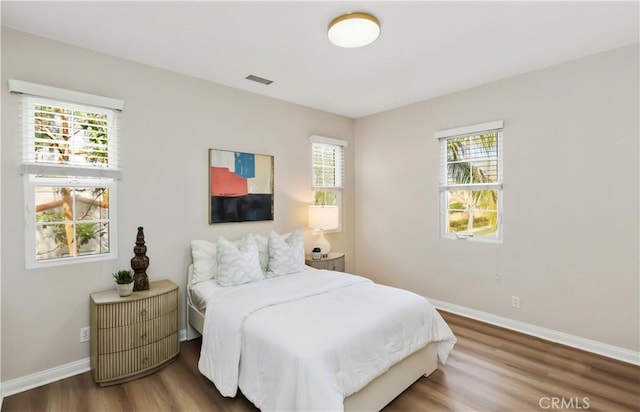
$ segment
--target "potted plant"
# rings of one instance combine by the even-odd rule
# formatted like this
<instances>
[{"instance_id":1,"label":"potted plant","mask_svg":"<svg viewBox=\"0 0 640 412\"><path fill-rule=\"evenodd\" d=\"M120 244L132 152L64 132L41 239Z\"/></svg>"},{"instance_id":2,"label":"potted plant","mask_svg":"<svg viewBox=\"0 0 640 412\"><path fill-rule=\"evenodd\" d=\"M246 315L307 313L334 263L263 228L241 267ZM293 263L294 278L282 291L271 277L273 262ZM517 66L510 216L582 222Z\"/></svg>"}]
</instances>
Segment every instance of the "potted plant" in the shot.
<instances>
[{"instance_id":1,"label":"potted plant","mask_svg":"<svg viewBox=\"0 0 640 412\"><path fill-rule=\"evenodd\" d=\"M113 275L116 285L117 290L120 296L128 296L132 294L134 285L133 274L132 270L120 270L112 274Z\"/></svg>"}]
</instances>

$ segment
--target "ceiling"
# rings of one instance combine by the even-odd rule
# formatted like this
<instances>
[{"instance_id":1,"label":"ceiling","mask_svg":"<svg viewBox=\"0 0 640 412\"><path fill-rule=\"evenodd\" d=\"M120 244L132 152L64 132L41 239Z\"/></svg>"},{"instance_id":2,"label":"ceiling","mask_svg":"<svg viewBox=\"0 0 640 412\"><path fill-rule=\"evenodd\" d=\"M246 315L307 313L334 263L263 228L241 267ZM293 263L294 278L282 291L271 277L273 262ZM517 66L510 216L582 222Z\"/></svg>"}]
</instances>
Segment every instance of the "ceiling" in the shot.
<instances>
[{"instance_id":1,"label":"ceiling","mask_svg":"<svg viewBox=\"0 0 640 412\"><path fill-rule=\"evenodd\" d=\"M56 40L283 100L354 118L365 116L630 44L639 42L639 2L631 2L336 2L332 1L260 2L21 2L1 1L2 25ZM356 49L341 49L329 43L326 34L328 23L336 16L348 11L365 11L373 14L381 21L381 35L374 44ZM245 80L249 73L275 81L269 86Z\"/></svg>"}]
</instances>

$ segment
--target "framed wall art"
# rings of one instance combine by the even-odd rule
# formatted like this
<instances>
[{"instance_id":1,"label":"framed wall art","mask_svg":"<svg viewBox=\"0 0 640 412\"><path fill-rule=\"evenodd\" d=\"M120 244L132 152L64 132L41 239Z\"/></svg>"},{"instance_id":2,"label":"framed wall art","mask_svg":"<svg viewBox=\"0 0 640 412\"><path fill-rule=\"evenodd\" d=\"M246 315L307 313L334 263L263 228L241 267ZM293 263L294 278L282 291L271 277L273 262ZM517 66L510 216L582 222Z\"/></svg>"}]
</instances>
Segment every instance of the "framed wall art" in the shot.
<instances>
[{"instance_id":1,"label":"framed wall art","mask_svg":"<svg viewBox=\"0 0 640 412\"><path fill-rule=\"evenodd\" d=\"M209 190L210 194L209 213L209 224L220 223L274 220L274 156L213 149L209 149Z\"/></svg>"}]
</instances>

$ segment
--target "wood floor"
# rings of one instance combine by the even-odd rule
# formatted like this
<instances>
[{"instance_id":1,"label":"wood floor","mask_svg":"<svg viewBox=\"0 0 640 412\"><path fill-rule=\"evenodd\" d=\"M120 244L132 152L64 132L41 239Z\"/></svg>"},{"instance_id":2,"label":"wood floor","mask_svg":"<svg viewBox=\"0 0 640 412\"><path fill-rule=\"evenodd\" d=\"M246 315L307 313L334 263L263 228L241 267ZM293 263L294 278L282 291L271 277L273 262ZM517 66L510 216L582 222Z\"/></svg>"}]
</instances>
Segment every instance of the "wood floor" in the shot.
<instances>
[{"instance_id":1,"label":"wood floor","mask_svg":"<svg viewBox=\"0 0 640 412\"><path fill-rule=\"evenodd\" d=\"M532 411L582 410L611 412L640 411L640 368L450 314L442 313L458 338L458 342L451 354L447 365L442 366L428 378L421 378L385 408L385 412L428 411ZM181 343L181 352L177 360L162 370L150 376L117 386L101 388L95 385L88 372L5 398L2 407L2 412L51 411L69 412L166 411L253 411L258 410L240 394L234 399L221 397L215 388L197 369L200 339Z\"/></svg>"}]
</instances>

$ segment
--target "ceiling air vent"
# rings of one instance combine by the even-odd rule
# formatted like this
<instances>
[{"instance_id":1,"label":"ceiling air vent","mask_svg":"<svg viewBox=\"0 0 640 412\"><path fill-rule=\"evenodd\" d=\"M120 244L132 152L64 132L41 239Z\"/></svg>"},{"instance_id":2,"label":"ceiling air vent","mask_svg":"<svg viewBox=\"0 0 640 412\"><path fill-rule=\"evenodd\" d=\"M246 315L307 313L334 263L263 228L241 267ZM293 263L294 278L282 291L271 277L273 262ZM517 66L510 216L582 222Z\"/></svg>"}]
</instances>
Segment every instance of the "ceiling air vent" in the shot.
<instances>
[{"instance_id":1,"label":"ceiling air vent","mask_svg":"<svg viewBox=\"0 0 640 412\"><path fill-rule=\"evenodd\" d=\"M267 79L251 74L247 76L246 79L249 80L264 84L265 85L270 85L274 81Z\"/></svg>"}]
</instances>

